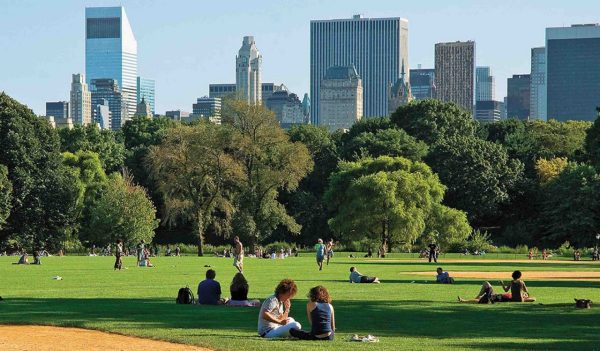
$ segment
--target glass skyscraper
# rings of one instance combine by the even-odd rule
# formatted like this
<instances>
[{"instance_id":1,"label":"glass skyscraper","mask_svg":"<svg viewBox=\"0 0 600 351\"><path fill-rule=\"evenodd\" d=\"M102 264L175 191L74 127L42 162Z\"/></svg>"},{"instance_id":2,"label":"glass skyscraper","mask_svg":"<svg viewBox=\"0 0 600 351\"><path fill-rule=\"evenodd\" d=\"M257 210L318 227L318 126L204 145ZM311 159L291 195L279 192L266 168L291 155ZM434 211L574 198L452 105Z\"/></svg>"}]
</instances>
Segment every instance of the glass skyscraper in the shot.
<instances>
[{"instance_id":1,"label":"glass skyscraper","mask_svg":"<svg viewBox=\"0 0 600 351\"><path fill-rule=\"evenodd\" d=\"M311 116L312 124L319 124L320 88L323 79L328 69L334 66L355 66L358 74L362 79L364 104L363 109L365 117L384 116L388 115L388 89L391 84L395 83L400 76L402 67L409 73L408 50L408 21L400 18L362 18L359 14L350 19L318 20L311 21L310 38L310 74Z\"/></svg>"},{"instance_id":2,"label":"glass skyscraper","mask_svg":"<svg viewBox=\"0 0 600 351\"><path fill-rule=\"evenodd\" d=\"M91 86L91 81L97 79L113 79L119 86L128 110L127 116L123 116L123 120L131 118L135 112L137 103L137 43L125 11L123 7L92 7L86 9L86 76L87 84ZM117 111L111 111L114 120Z\"/></svg>"},{"instance_id":3,"label":"glass skyscraper","mask_svg":"<svg viewBox=\"0 0 600 351\"><path fill-rule=\"evenodd\" d=\"M411 92L415 100L419 100L430 99L435 98L435 69L423 69L420 68L416 69L410 69L410 80Z\"/></svg>"},{"instance_id":4,"label":"glass skyscraper","mask_svg":"<svg viewBox=\"0 0 600 351\"><path fill-rule=\"evenodd\" d=\"M482 66L480 67L476 67L476 101L491 101L495 100L495 80L491 73L491 68L487 66Z\"/></svg>"},{"instance_id":5,"label":"glass skyscraper","mask_svg":"<svg viewBox=\"0 0 600 351\"><path fill-rule=\"evenodd\" d=\"M531 76L527 73L522 75L514 75L510 78L507 79L507 118L529 119L530 115L530 88Z\"/></svg>"},{"instance_id":6,"label":"glass skyscraper","mask_svg":"<svg viewBox=\"0 0 600 351\"><path fill-rule=\"evenodd\" d=\"M143 78L138 76L137 79L137 93L136 104L138 104L142 101L142 97L150 106L150 108L153 115L155 114L155 81L150 79Z\"/></svg>"},{"instance_id":7,"label":"glass skyscraper","mask_svg":"<svg viewBox=\"0 0 600 351\"><path fill-rule=\"evenodd\" d=\"M546 93L546 51L545 47L531 48L531 72L530 105L530 117L536 119L546 120L547 105L546 107L547 100Z\"/></svg>"}]
</instances>

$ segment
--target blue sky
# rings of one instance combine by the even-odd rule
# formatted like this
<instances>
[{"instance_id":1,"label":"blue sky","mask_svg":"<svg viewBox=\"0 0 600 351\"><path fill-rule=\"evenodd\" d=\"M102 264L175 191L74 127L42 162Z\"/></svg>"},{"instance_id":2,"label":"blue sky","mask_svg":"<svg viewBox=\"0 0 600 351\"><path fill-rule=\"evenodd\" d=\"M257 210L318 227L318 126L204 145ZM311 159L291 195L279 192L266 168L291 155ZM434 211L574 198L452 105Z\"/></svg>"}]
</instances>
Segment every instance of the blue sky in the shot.
<instances>
[{"instance_id":1,"label":"blue sky","mask_svg":"<svg viewBox=\"0 0 600 351\"><path fill-rule=\"evenodd\" d=\"M244 35L253 35L263 56L263 82L285 83L290 90L301 96L309 90L309 23L311 19L347 18L361 13L366 17L402 17L409 20L409 63L412 69L421 63L424 68L433 67L435 42L475 40L477 45L477 65L490 65L496 77L496 95L499 100L506 95L506 79L513 74L530 73L530 47L543 46L545 27L567 26L573 23L600 23L600 2L588 0L531 0L527 1L443 0L278 0L228 1L204 0L0 0L0 89L29 106L38 114L45 114L45 101L68 100L72 73L84 72L84 12L86 6L124 6L138 41L138 74L156 80L156 110L160 113L170 109L190 110L196 98L208 94L208 83L235 83L235 57Z\"/></svg>"}]
</instances>

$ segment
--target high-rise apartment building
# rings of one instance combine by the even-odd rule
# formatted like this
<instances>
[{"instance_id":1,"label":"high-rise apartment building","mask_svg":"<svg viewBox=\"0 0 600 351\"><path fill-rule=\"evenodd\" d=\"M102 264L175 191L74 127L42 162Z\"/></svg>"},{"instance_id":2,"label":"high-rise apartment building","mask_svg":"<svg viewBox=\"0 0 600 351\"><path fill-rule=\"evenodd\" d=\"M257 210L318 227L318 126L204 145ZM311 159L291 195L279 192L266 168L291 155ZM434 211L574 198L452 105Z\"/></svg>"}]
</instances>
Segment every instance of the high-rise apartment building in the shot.
<instances>
[{"instance_id":1,"label":"high-rise apartment building","mask_svg":"<svg viewBox=\"0 0 600 351\"><path fill-rule=\"evenodd\" d=\"M143 99L150 105L151 112L154 116L155 112L155 80L143 78L138 76L136 81L137 83L137 96L136 101L138 105Z\"/></svg>"},{"instance_id":2,"label":"high-rise apartment building","mask_svg":"<svg viewBox=\"0 0 600 351\"><path fill-rule=\"evenodd\" d=\"M91 96L94 122L99 124L106 128L108 127L105 122L101 120L100 109L97 107L104 104L104 100L108 101L108 103L110 114L110 129L115 130L120 129L127 119L122 118L129 115L127 102L125 101L124 96L120 89L116 80L112 79L93 79L91 82Z\"/></svg>"},{"instance_id":3,"label":"high-rise apartment building","mask_svg":"<svg viewBox=\"0 0 600 351\"><path fill-rule=\"evenodd\" d=\"M490 67L486 66L482 66L480 67L476 67L476 89L476 101L495 101L495 79L492 75Z\"/></svg>"},{"instance_id":4,"label":"high-rise apartment building","mask_svg":"<svg viewBox=\"0 0 600 351\"><path fill-rule=\"evenodd\" d=\"M275 113L277 119L281 127L287 129L294 125L307 123L303 109L302 103L297 95L293 93L290 93L286 90L273 93L271 97L265 101L265 106Z\"/></svg>"},{"instance_id":5,"label":"high-rise apartment building","mask_svg":"<svg viewBox=\"0 0 600 351\"><path fill-rule=\"evenodd\" d=\"M361 78L364 95L364 117L385 116L388 112L388 89L400 76L403 65L407 73L410 69L408 57L408 21L400 18L364 18L358 14L349 19L317 20L310 21L310 94L312 101L311 116L312 124L321 124L320 104L322 82L328 69L334 66L344 66L355 65L358 74Z\"/></svg>"},{"instance_id":6,"label":"high-rise apartment building","mask_svg":"<svg viewBox=\"0 0 600 351\"><path fill-rule=\"evenodd\" d=\"M431 99L435 98L435 69L423 69L420 68L416 69L410 69L410 80L411 92L415 100Z\"/></svg>"},{"instance_id":7,"label":"high-rise apartment building","mask_svg":"<svg viewBox=\"0 0 600 351\"><path fill-rule=\"evenodd\" d=\"M137 93L137 43L124 8L120 7L91 7L86 9L86 52L85 59L87 84L91 86L92 79L112 79L119 85L123 100L127 105L128 114L123 117L123 121L131 118L135 112L137 103L136 99ZM113 121L116 113L113 111Z\"/></svg>"},{"instance_id":8,"label":"high-rise apartment building","mask_svg":"<svg viewBox=\"0 0 600 351\"><path fill-rule=\"evenodd\" d=\"M530 109L530 118L537 119L546 120L547 104L547 99L546 92L547 88L546 83L546 51L545 47L531 48L531 64Z\"/></svg>"},{"instance_id":9,"label":"high-rise apartment building","mask_svg":"<svg viewBox=\"0 0 600 351\"><path fill-rule=\"evenodd\" d=\"M192 105L193 109L193 115L199 117L216 117L221 118L221 108L222 103L220 98L212 98L207 96L203 96L205 97L198 98L196 103Z\"/></svg>"},{"instance_id":10,"label":"high-rise apartment building","mask_svg":"<svg viewBox=\"0 0 600 351\"><path fill-rule=\"evenodd\" d=\"M560 121L573 120L583 120L594 121L597 115L596 107L600 105L600 24L588 24L584 25L574 25L570 27L546 28L546 47L547 119L556 119Z\"/></svg>"},{"instance_id":11,"label":"high-rise apartment building","mask_svg":"<svg viewBox=\"0 0 600 351\"><path fill-rule=\"evenodd\" d=\"M475 47L475 42L471 41L463 42L439 43L435 45L435 74L436 98L442 101L449 102L453 102L467 111L472 112L474 107L475 91L474 87L475 81L476 54Z\"/></svg>"},{"instance_id":12,"label":"high-rise apartment building","mask_svg":"<svg viewBox=\"0 0 600 351\"><path fill-rule=\"evenodd\" d=\"M321 82L319 93L319 113L320 117L319 124L327 127L330 131L334 131L338 129L349 129L356 122L362 119L363 115L363 89L361 79L354 66L333 66L328 69Z\"/></svg>"},{"instance_id":13,"label":"high-rise apartment building","mask_svg":"<svg viewBox=\"0 0 600 351\"><path fill-rule=\"evenodd\" d=\"M522 75L513 75L512 78L508 78L507 83L507 118L529 119L530 115L530 86L531 82L529 74L524 74Z\"/></svg>"},{"instance_id":14,"label":"high-rise apartment building","mask_svg":"<svg viewBox=\"0 0 600 351\"><path fill-rule=\"evenodd\" d=\"M57 102L46 102L46 117L52 116L56 119L66 119L70 117L69 102L65 101L61 101Z\"/></svg>"},{"instance_id":15,"label":"high-rise apartment building","mask_svg":"<svg viewBox=\"0 0 600 351\"><path fill-rule=\"evenodd\" d=\"M74 124L83 125L89 125L92 121L91 94L85 81L85 78L83 74L73 74L70 93L70 113Z\"/></svg>"},{"instance_id":16,"label":"high-rise apartment building","mask_svg":"<svg viewBox=\"0 0 600 351\"><path fill-rule=\"evenodd\" d=\"M250 104L260 104L262 100L261 70L262 62L262 58L256 46L255 41L253 36L245 36L243 39L242 45L236 57L236 92L239 98L246 101Z\"/></svg>"}]
</instances>

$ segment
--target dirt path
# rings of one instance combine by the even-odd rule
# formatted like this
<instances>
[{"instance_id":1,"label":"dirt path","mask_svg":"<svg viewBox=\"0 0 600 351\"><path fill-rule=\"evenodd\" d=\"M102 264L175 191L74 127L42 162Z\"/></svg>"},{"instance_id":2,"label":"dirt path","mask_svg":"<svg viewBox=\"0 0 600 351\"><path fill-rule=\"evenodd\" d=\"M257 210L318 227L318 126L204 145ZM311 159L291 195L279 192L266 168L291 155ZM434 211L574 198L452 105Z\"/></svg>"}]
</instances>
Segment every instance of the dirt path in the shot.
<instances>
[{"instance_id":1,"label":"dirt path","mask_svg":"<svg viewBox=\"0 0 600 351\"><path fill-rule=\"evenodd\" d=\"M592 281L600 281L600 272L586 271L523 271L523 280L569 280ZM509 282L512 272L482 272L476 271L472 272L464 271L451 271L450 276L457 278L470 278L493 279L502 279ZM431 276L433 280L435 277L435 272L427 271L421 272L402 272L402 274L425 276Z\"/></svg>"},{"instance_id":2,"label":"dirt path","mask_svg":"<svg viewBox=\"0 0 600 351\"><path fill-rule=\"evenodd\" d=\"M98 350L125 351L153 350L170 351L211 351L208 349L186 345L107 333L98 331L81 329L43 326L8 326L0 325L0 351L44 351L67 350L83 350L94 351Z\"/></svg>"}]
</instances>

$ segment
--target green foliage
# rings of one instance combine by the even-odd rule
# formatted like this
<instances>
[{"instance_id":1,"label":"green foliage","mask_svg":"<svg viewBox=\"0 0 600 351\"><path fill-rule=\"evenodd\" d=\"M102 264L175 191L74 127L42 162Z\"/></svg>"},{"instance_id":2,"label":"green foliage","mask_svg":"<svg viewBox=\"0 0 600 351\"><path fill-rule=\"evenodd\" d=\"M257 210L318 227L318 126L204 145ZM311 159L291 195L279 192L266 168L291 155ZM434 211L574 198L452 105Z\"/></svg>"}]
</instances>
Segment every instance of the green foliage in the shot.
<instances>
[{"instance_id":1,"label":"green foliage","mask_svg":"<svg viewBox=\"0 0 600 351\"><path fill-rule=\"evenodd\" d=\"M115 132L108 130L101 130L96 124L91 124L87 126L76 125L73 129L64 128L58 130L60 138L61 151L75 153L79 151L92 151L99 155L103 167L107 174L121 170L124 164L125 152L123 142L119 140Z\"/></svg>"},{"instance_id":2,"label":"green foliage","mask_svg":"<svg viewBox=\"0 0 600 351\"><path fill-rule=\"evenodd\" d=\"M12 198L12 185L8 177L8 170L6 166L0 164L0 230L5 225L10 212L12 206L11 202Z\"/></svg>"},{"instance_id":3,"label":"green foliage","mask_svg":"<svg viewBox=\"0 0 600 351\"><path fill-rule=\"evenodd\" d=\"M295 245L284 241L277 241L266 245L264 249L264 251L268 253L275 252L278 254L280 253L281 249L285 249L284 250L286 253L288 249L292 249L296 246Z\"/></svg>"},{"instance_id":4,"label":"green foliage","mask_svg":"<svg viewBox=\"0 0 600 351\"><path fill-rule=\"evenodd\" d=\"M148 197L144 188L133 184L131 179L125 178L115 172L108 179L96 200L89 205L90 218L82 228L80 234L80 239L84 242L92 243L101 246L113 243L120 239L127 243L143 241L152 242L158 223L154 206Z\"/></svg>"},{"instance_id":5,"label":"green foliage","mask_svg":"<svg viewBox=\"0 0 600 351\"><path fill-rule=\"evenodd\" d=\"M393 128L378 130L374 132L363 132L344 142L343 157L348 160L357 159L366 156L376 157L383 156L390 156L395 157L400 156L415 161L419 161L427 154L428 148L424 142L419 141L407 134L404 130Z\"/></svg>"},{"instance_id":6,"label":"green foliage","mask_svg":"<svg viewBox=\"0 0 600 351\"><path fill-rule=\"evenodd\" d=\"M596 118L591 127L587 131L585 138L584 148L586 152L587 160L591 162L596 168L600 168L600 119ZM600 109L597 109L599 116L600 114Z\"/></svg>"}]
</instances>

